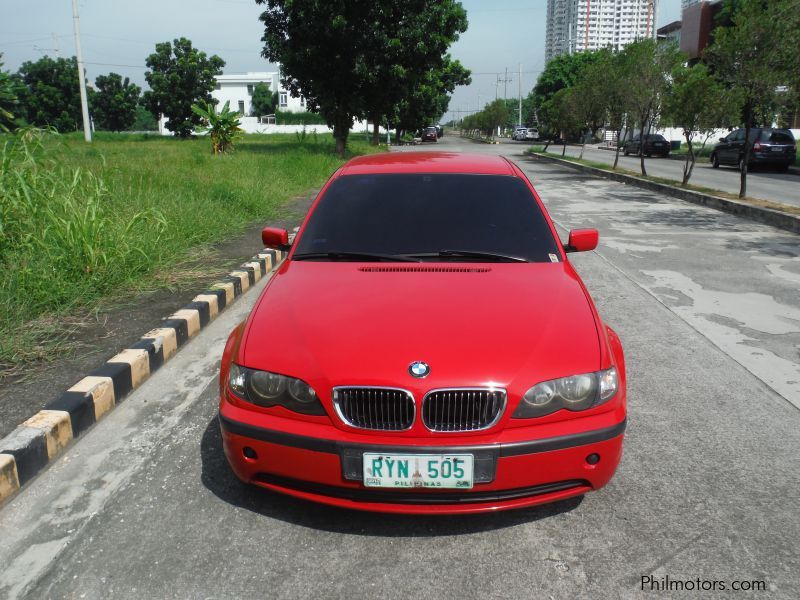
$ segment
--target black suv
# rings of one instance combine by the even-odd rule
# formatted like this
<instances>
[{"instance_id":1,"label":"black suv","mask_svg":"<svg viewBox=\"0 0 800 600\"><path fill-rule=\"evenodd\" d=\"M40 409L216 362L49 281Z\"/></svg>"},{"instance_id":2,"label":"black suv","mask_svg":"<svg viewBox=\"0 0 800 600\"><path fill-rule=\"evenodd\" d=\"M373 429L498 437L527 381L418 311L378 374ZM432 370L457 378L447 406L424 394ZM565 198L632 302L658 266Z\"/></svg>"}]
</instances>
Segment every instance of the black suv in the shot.
<instances>
[{"instance_id":1,"label":"black suv","mask_svg":"<svg viewBox=\"0 0 800 600\"><path fill-rule=\"evenodd\" d=\"M750 132L750 153L748 165L748 170L755 165L767 164L776 166L781 170L786 171L790 165L794 163L796 155L796 144L793 134L789 129L767 128L752 128ZM712 166L717 169L721 164L737 166L741 170L743 165L745 149L745 129L736 129L724 138L720 138L720 142L714 147L710 158Z\"/></svg>"},{"instance_id":2,"label":"black suv","mask_svg":"<svg viewBox=\"0 0 800 600\"><path fill-rule=\"evenodd\" d=\"M643 154L649 157L653 155L668 157L670 153L670 142L665 139L662 135L656 134L649 134L645 136L645 141L643 149ZM638 136L624 144L623 151L625 155L634 154L639 155L640 139Z\"/></svg>"},{"instance_id":3,"label":"black suv","mask_svg":"<svg viewBox=\"0 0 800 600\"><path fill-rule=\"evenodd\" d=\"M436 142L438 138L438 133L436 127L431 126L425 128L422 132L421 137L421 141L431 141Z\"/></svg>"}]
</instances>

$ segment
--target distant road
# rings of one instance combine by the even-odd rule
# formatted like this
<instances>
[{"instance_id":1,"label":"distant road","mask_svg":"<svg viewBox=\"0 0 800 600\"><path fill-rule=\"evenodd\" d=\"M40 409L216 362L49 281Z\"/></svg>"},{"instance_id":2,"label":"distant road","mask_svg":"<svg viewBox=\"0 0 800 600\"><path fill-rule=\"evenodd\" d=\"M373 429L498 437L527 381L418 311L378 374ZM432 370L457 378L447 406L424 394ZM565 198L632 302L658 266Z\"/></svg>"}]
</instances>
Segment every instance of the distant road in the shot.
<instances>
[{"instance_id":1,"label":"distant road","mask_svg":"<svg viewBox=\"0 0 800 600\"><path fill-rule=\"evenodd\" d=\"M747 195L752 197L796 206L800 206L800 177L790 173L781 173L762 167L763 169L748 173L747 182ZM739 193L739 171L731 167L721 167L715 170L708 163L697 163L690 180L691 184L735 194ZM644 158L648 175L682 181L683 161L659 158ZM613 165L614 152L587 146L584 155L584 159ZM634 156L626 157L620 153L619 166L625 169L640 172L639 158ZM580 153L580 146L567 146L566 155L577 157ZM551 146L548 150L560 155L562 146ZM526 144L504 140L504 144L517 145L523 148Z\"/></svg>"}]
</instances>

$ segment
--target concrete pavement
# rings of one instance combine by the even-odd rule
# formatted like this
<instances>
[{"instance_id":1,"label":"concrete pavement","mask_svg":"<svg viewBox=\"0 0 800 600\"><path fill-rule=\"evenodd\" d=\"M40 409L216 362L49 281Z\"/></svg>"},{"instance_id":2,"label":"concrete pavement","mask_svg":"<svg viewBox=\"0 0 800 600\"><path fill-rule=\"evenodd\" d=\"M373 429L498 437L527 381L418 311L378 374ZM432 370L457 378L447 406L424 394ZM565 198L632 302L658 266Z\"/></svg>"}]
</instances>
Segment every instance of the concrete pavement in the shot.
<instances>
[{"instance_id":1,"label":"concrete pavement","mask_svg":"<svg viewBox=\"0 0 800 600\"><path fill-rule=\"evenodd\" d=\"M762 166L757 170L748 172L747 181L747 196L800 207L800 177L791 173L780 173ZM696 163L689 184L739 195L740 175L738 170L732 167L722 166L718 169L714 169L707 163ZM658 158L645 158L647 175L681 181L683 172L683 161ZM615 152L588 147L584 151L584 159L613 166ZM638 173L641 172L639 158L634 156L626 157L620 152L619 167ZM579 157L581 146L568 146L566 150L567 156ZM560 156L563 147L550 145L548 151ZM517 145L507 140L503 140L503 146ZM520 150L530 146L527 144L519 144Z\"/></svg>"},{"instance_id":2,"label":"concrete pavement","mask_svg":"<svg viewBox=\"0 0 800 600\"><path fill-rule=\"evenodd\" d=\"M769 372L779 358L796 363L798 315L798 238L721 213L610 182L589 179L566 169L516 159L533 180L560 227L599 226L601 233L600 251L572 258L607 321L618 331L625 346L629 373L630 423L621 469L608 487L581 499L524 511L467 517L402 517L355 513L313 505L242 486L233 478L222 456L216 418L216 370L226 335L256 298L252 291L213 323L114 412L0 511L0 596L36 598L218 598L259 597L322 598L598 598L693 597L699 594L641 591L642 577L719 581L764 581L766 592L738 592L735 597L794 598L800 585L798 501L800 497L800 412L792 405L793 383ZM504 149L445 138L436 148L494 152ZM765 369L754 368L750 351L764 355ZM718 588L703 598L729 597Z\"/></svg>"}]
</instances>

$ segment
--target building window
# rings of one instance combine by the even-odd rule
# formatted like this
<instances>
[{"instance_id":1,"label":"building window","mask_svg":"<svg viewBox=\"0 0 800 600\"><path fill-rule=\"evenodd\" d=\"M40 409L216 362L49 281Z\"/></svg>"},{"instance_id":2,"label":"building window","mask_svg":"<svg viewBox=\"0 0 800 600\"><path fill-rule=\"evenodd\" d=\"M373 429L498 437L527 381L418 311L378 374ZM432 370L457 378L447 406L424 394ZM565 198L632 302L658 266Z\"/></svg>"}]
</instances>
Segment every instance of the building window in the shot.
<instances>
[{"instance_id":1,"label":"building window","mask_svg":"<svg viewBox=\"0 0 800 600\"><path fill-rule=\"evenodd\" d=\"M248 83L247 88L248 95L252 96L253 94L254 88L253 84L249 84Z\"/></svg>"},{"instance_id":2,"label":"building window","mask_svg":"<svg viewBox=\"0 0 800 600\"><path fill-rule=\"evenodd\" d=\"M286 92L280 92L279 97L279 103L280 107L287 107L288 103L288 97Z\"/></svg>"},{"instance_id":3,"label":"building window","mask_svg":"<svg viewBox=\"0 0 800 600\"><path fill-rule=\"evenodd\" d=\"M245 113L245 102L241 100L239 101L238 102L238 112L242 115L246 114Z\"/></svg>"},{"instance_id":4,"label":"building window","mask_svg":"<svg viewBox=\"0 0 800 600\"><path fill-rule=\"evenodd\" d=\"M216 84L215 82L215 88L216 90L220 90L221 88L221 83L217 82Z\"/></svg>"}]
</instances>

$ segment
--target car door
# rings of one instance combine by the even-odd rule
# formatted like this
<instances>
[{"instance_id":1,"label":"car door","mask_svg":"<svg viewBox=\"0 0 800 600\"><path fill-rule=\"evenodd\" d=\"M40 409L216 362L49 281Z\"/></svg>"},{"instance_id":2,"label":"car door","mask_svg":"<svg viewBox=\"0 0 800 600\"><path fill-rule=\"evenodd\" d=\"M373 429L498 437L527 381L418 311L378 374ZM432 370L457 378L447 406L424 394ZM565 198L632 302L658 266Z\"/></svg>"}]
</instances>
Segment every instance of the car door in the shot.
<instances>
[{"instance_id":1,"label":"car door","mask_svg":"<svg viewBox=\"0 0 800 600\"><path fill-rule=\"evenodd\" d=\"M730 163L738 165L740 157L744 156L745 146L745 129L739 129L731 147ZM753 135L753 131L751 131L751 136Z\"/></svg>"},{"instance_id":2,"label":"car door","mask_svg":"<svg viewBox=\"0 0 800 600\"><path fill-rule=\"evenodd\" d=\"M739 141L743 141L744 135L744 131L738 129L727 136L726 141L721 146L718 151L718 158L720 163L729 164L738 164L738 145Z\"/></svg>"}]
</instances>

